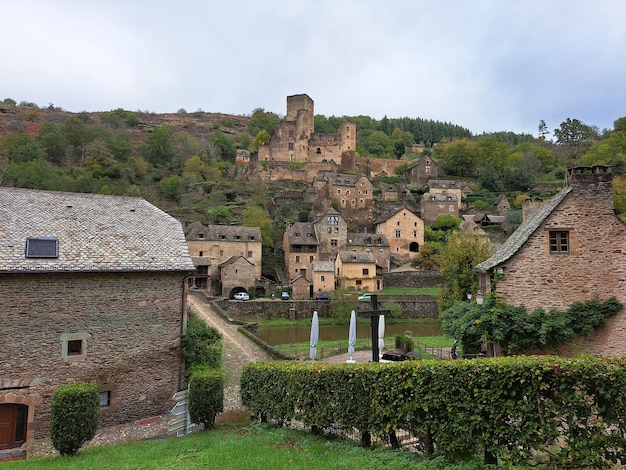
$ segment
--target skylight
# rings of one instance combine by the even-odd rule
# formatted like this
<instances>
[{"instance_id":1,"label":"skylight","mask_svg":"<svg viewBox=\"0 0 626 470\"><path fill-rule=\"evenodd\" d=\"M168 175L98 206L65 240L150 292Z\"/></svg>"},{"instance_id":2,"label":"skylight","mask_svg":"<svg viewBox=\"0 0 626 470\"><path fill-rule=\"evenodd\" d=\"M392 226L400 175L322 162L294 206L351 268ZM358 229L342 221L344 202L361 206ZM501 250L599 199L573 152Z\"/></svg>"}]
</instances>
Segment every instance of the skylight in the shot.
<instances>
[{"instance_id":1,"label":"skylight","mask_svg":"<svg viewBox=\"0 0 626 470\"><path fill-rule=\"evenodd\" d=\"M58 238L27 238L26 243L26 258L58 258Z\"/></svg>"}]
</instances>

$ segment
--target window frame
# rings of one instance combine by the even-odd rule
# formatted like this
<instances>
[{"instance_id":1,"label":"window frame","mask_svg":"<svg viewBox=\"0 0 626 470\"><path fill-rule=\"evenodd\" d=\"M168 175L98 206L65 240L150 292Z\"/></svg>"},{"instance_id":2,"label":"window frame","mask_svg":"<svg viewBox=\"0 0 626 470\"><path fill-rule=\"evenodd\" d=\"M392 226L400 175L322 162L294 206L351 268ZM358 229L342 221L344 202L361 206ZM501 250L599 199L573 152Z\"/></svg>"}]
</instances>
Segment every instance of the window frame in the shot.
<instances>
[{"instance_id":1,"label":"window frame","mask_svg":"<svg viewBox=\"0 0 626 470\"><path fill-rule=\"evenodd\" d=\"M548 241L549 253L552 255L563 255L571 253L571 248L570 231L561 229L562 230L549 230L548 237Z\"/></svg>"}]
</instances>

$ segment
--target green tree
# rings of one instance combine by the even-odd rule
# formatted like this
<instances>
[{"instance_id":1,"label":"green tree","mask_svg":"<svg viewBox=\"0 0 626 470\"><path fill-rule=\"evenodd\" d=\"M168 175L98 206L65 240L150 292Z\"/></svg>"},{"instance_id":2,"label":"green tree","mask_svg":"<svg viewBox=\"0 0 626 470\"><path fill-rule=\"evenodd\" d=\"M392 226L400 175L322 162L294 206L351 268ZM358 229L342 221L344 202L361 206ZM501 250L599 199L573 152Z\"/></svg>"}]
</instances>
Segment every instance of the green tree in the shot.
<instances>
[{"instance_id":1,"label":"green tree","mask_svg":"<svg viewBox=\"0 0 626 470\"><path fill-rule=\"evenodd\" d=\"M159 183L159 187L162 192L168 197L172 199L177 199L180 194L182 190L181 177L177 175L172 175L163 179Z\"/></svg>"},{"instance_id":2,"label":"green tree","mask_svg":"<svg viewBox=\"0 0 626 470\"><path fill-rule=\"evenodd\" d=\"M228 208L224 206L218 206L210 209L207 215L208 220L212 223L217 224L226 224L230 223L233 217L232 214Z\"/></svg>"},{"instance_id":3,"label":"green tree","mask_svg":"<svg viewBox=\"0 0 626 470\"><path fill-rule=\"evenodd\" d=\"M156 167L166 167L171 164L175 156L174 147L174 140L172 131L167 125L159 125L153 129L151 133L149 134L145 144L147 152L146 153L147 160Z\"/></svg>"},{"instance_id":4,"label":"green tree","mask_svg":"<svg viewBox=\"0 0 626 470\"><path fill-rule=\"evenodd\" d=\"M55 123L51 122L45 122L40 129L38 140L43 148L48 160L57 164L62 163L66 153L68 143L67 139Z\"/></svg>"},{"instance_id":5,"label":"green tree","mask_svg":"<svg viewBox=\"0 0 626 470\"><path fill-rule=\"evenodd\" d=\"M8 156L9 161L19 163L27 162L43 157L44 151L40 144L33 138L29 135L25 133L14 134L10 133L5 136L0 142L0 152Z\"/></svg>"},{"instance_id":6,"label":"green tree","mask_svg":"<svg viewBox=\"0 0 626 470\"><path fill-rule=\"evenodd\" d=\"M236 146L232 138L226 135L220 131L216 131L210 139L210 143L216 147L219 151L222 159L229 161L234 161L236 154Z\"/></svg>"},{"instance_id":7,"label":"green tree","mask_svg":"<svg viewBox=\"0 0 626 470\"><path fill-rule=\"evenodd\" d=\"M249 206L242 211L243 222L245 226L252 227L259 227L262 237L262 243L264 247L273 247L272 231L273 225L272 220L268 212L264 208L256 206Z\"/></svg>"},{"instance_id":8,"label":"green tree","mask_svg":"<svg viewBox=\"0 0 626 470\"><path fill-rule=\"evenodd\" d=\"M465 299L468 291L474 293L477 289L477 278L472 268L489 257L488 239L482 236L456 231L449 235L440 255L440 269L444 282L438 298L440 311L446 310L456 301Z\"/></svg>"},{"instance_id":9,"label":"green tree","mask_svg":"<svg viewBox=\"0 0 626 470\"><path fill-rule=\"evenodd\" d=\"M472 142L467 139L461 139L437 146L437 152L444 171L448 174L462 176L473 175L475 172L478 155L476 143Z\"/></svg>"},{"instance_id":10,"label":"green tree","mask_svg":"<svg viewBox=\"0 0 626 470\"><path fill-rule=\"evenodd\" d=\"M382 131L372 131L364 144L365 149L372 155L379 157L387 156L391 155L393 147L389 136Z\"/></svg>"},{"instance_id":11,"label":"green tree","mask_svg":"<svg viewBox=\"0 0 626 470\"><path fill-rule=\"evenodd\" d=\"M90 138L89 133L84 121L77 116L71 116L63 123L62 130L68 142L74 148L74 154L78 155L82 161L85 156L85 146L88 142Z\"/></svg>"},{"instance_id":12,"label":"green tree","mask_svg":"<svg viewBox=\"0 0 626 470\"><path fill-rule=\"evenodd\" d=\"M264 130L271 134L272 134L276 127L280 122L280 119L276 113L267 112L262 108L258 108L253 111L253 113L248 123L248 132L252 135L257 135L260 131Z\"/></svg>"},{"instance_id":13,"label":"green tree","mask_svg":"<svg viewBox=\"0 0 626 470\"><path fill-rule=\"evenodd\" d=\"M477 167L487 166L488 165L493 167L498 174L502 174L503 171L507 163L508 150L506 144L499 141L497 139L494 135L484 135L477 139L476 149L477 153L476 164Z\"/></svg>"}]
</instances>

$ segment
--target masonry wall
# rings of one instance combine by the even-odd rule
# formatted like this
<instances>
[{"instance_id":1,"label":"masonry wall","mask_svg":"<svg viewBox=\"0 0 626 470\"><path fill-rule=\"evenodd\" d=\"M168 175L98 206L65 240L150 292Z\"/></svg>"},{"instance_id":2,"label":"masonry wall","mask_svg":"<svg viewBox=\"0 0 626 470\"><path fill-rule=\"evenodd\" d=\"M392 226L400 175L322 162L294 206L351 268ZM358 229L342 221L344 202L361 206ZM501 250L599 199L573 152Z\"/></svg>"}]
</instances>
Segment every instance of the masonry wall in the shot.
<instances>
[{"instance_id":1,"label":"masonry wall","mask_svg":"<svg viewBox=\"0 0 626 470\"><path fill-rule=\"evenodd\" d=\"M574 184L575 188L561 203L530 238L520 251L503 265L504 279L497 282L497 292L504 296L505 300L517 305L526 305L529 311L541 307L547 310L554 308L563 310L576 301L598 300L603 301L613 296L626 305L626 225L614 215L612 190L610 182L601 179L582 186ZM626 313L622 311L615 317L609 320L606 326L592 336L583 348L586 353L608 355L626 355ZM549 254L549 230L569 230L570 254Z\"/></svg>"},{"instance_id":2,"label":"masonry wall","mask_svg":"<svg viewBox=\"0 0 626 470\"><path fill-rule=\"evenodd\" d=\"M111 405L102 408L101 425L109 425L127 422L168 412L173 405L172 396L178 389L181 372L180 340L184 274L57 274L47 273L38 275L0 274L0 310L3 316L0 336L0 402L17 397L34 406L34 416L28 432L34 431L35 437L45 437L49 431L50 402L53 393L59 385L80 382L97 383L111 391ZM63 335L86 336L86 354L82 357L63 355Z\"/></svg>"}]
</instances>

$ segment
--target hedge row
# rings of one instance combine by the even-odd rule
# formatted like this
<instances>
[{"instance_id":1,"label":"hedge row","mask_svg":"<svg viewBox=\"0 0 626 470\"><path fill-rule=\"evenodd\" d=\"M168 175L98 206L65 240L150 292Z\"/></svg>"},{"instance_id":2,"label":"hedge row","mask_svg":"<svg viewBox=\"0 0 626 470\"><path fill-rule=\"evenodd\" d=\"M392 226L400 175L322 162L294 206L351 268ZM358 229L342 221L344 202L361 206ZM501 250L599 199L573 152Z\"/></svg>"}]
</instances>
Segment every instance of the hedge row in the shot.
<instances>
[{"instance_id":1,"label":"hedge row","mask_svg":"<svg viewBox=\"0 0 626 470\"><path fill-rule=\"evenodd\" d=\"M241 381L242 404L255 416L283 424L295 419L317 431L332 426L348 430L356 428L363 434L363 442L368 444L370 435L390 437L394 444L395 429L408 430L418 438L424 454L434 456L440 455L451 461L465 460L484 453L486 463L494 463L499 459L518 464L548 464L563 468L571 466L599 468L626 458L626 358L581 357L572 359L546 356L475 360L406 362L386 364L341 365L320 363L272 362L250 364L244 370Z\"/></svg>"}]
</instances>

